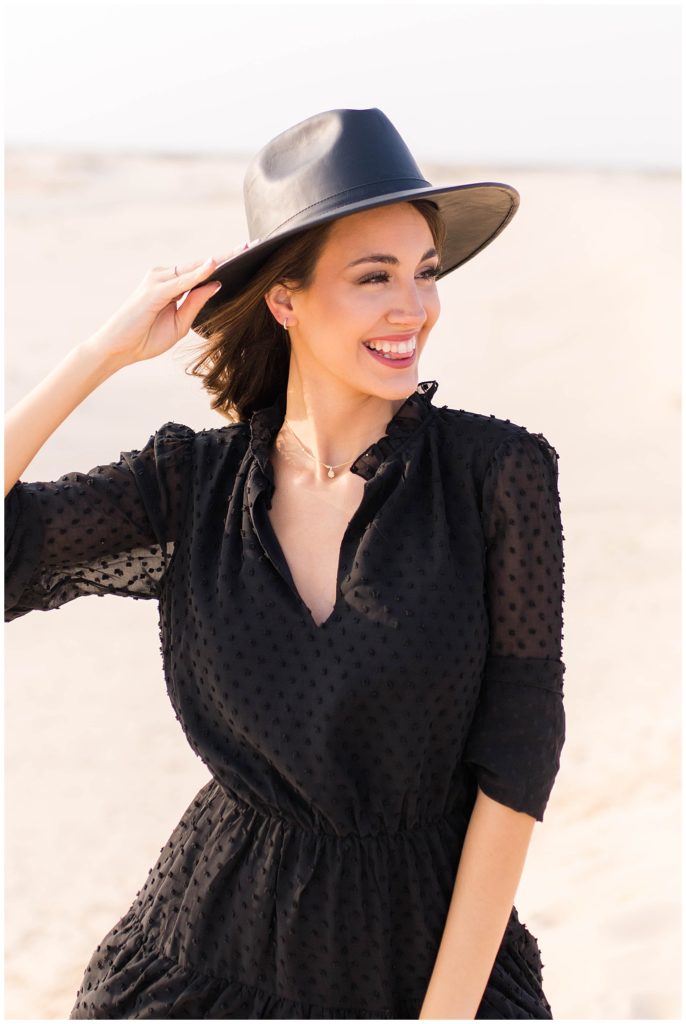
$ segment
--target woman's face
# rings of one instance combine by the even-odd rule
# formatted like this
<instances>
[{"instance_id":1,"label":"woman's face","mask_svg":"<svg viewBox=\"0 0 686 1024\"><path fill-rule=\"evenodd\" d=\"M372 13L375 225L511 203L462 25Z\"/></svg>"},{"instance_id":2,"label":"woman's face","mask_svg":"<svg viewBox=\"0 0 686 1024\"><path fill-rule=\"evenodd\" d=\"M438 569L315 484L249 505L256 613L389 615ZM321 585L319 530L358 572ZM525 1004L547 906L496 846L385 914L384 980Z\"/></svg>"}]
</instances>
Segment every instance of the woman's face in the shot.
<instances>
[{"instance_id":1,"label":"woman's face","mask_svg":"<svg viewBox=\"0 0 686 1024\"><path fill-rule=\"evenodd\" d=\"M291 307L269 304L281 322L288 315L292 354L301 378L320 381L330 376L354 390L391 399L407 395L418 383L418 360L441 310L434 273L439 262L430 228L423 216L407 202L352 214L335 222L317 263L312 282L306 290L287 293ZM367 344L373 342L382 349L385 337L410 349L400 353L390 352L391 360L369 350ZM283 297L283 288L276 287L270 294Z\"/></svg>"}]
</instances>

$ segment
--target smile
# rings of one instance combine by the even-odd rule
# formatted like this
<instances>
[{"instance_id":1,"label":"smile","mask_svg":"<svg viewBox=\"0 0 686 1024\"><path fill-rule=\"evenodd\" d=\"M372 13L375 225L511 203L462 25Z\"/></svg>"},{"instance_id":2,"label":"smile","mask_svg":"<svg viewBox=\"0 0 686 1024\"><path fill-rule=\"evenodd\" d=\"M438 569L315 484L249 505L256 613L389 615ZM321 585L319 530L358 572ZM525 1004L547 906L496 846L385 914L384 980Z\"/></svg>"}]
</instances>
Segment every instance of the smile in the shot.
<instances>
[{"instance_id":1,"label":"smile","mask_svg":"<svg viewBox=\"0 0 686 1024\"><path fill-rule=\"evenodd\" d=\"M374 359L399 369L409 365L414 361L416 350L416 336L399 343L392 343L388 341L381 341L363 342L363 345Z\"/></svg>"}]
</instances>

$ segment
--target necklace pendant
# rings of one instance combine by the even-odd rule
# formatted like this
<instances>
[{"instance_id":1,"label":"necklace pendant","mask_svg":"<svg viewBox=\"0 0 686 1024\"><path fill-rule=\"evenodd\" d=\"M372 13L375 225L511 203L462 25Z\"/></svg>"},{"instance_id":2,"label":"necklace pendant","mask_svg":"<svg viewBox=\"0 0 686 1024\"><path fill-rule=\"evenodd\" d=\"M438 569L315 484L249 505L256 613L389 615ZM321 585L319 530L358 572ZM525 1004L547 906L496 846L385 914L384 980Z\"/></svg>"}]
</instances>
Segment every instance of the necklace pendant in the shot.
<instances>
[{"instance_id":1,"label":"necklace pendant","mask_svg":"<svg viewBox=\"0 0 686 1024\"><path fill-rule=\"evenodd\" d=\"M333 469L332 467L328 467L328 472L327 474L329 478L334 478L335 474Z\"/></svg>"}]
</instances>

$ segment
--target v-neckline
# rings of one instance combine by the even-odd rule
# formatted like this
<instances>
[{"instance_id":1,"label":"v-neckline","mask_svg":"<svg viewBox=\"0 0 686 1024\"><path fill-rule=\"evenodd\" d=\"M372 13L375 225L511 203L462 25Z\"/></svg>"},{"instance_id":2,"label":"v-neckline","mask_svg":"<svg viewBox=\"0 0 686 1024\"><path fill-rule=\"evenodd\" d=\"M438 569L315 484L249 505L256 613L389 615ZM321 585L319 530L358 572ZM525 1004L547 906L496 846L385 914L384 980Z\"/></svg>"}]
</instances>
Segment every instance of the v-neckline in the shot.
<instances>
[{"instance_id":1,"label":"v-neckline","mask_svg":"<svg viewBox=\"0 0 686 1024\"><path fill-rule=\"evenodd\" d=\"M294 594L297 598L302 612L312 627L317 630L323 630L332 620L337 611L339 602L342 596L341 581L343 554L349 540L348 536L366 501L367 495L366 484L359 504L348 522L339 546L336 567L334 603L328 616L318 624L315 619L309 606L305 601L297 587L289 564L286 559L282 547L269 517L265 512L264 521L268 525L274 549L278 554L282 568L282 574L287 576L287 581Z\"/></svg>"},{"instance_id":2,"label":"v-neckline","mask_svg":"<svg viewBox=\"0 0 686 1024\"><path fill-rule=\"evenodd\" d=\"M362 514L369 497L369 481L365 481L361 498L346 526L340 543L336 562L334 603L328 616L318 624L309 606L296 586L292 571L268 513L271 506L271 498L274 492L273 487L269 491L269 502L257 505L253 510L253 521L258 537L267 556L276 570L286 582L297 600L301 613L311 627L317 631L323 631L332 623L342 597L342 582L344 553L347 549L357 520Z\"/></svg>"},{"instance_id":3,"label":"v-neckline","mask_svg":"<svg viewBox=\"0 0 686 1024\"><path fill-rule=\"evenodd\" d=\"M250 416L249 446L253 459L252 470L247 485L247 497L255 531L267 556L298 602L301 614L316 632L324 631L334 622L343 593L342 588L343 558L352 537L354 528L370 497L370 484L377 479L377 471L399 451L434 409L431 401L438 386L436 379L418 383L416 390L407 397L387 424L385 433L354 460L348 470L362 477L365 482L362 497L345 530L339 547L337 560L334 603L330 613L321 623L317 623L310 609L297 588L289 565L267 512L270 508L275 486L273 466L270 458L272 442L282 425L285 415L285 394L270 405L254 411ZM265 506L258 500L262 496Z\"/></svg>"}]
</instances>

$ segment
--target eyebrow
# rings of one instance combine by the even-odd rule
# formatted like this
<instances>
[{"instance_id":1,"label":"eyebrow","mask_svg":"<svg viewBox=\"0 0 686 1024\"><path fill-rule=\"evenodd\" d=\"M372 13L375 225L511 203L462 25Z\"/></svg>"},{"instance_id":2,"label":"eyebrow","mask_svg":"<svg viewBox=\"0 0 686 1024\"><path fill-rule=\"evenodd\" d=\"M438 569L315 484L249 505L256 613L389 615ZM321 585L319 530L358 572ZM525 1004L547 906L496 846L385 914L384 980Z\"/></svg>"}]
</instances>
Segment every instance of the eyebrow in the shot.
<instances>
[{"instance_id":1,"label":"eyebrow","mask_svg":"<svg viewBox=\"0 0 686 1024\"><path fill-rule=\"evenodd\" d=\"M395 256L388 254L370 254L357 259L348 264L347 267L352 267L359 264L368 262L383 263L393 265L398 265L399 261ZM423 254L420 263L434 256L438 256L436 249L432 247Z\"/></svg>"}]
</instances>

